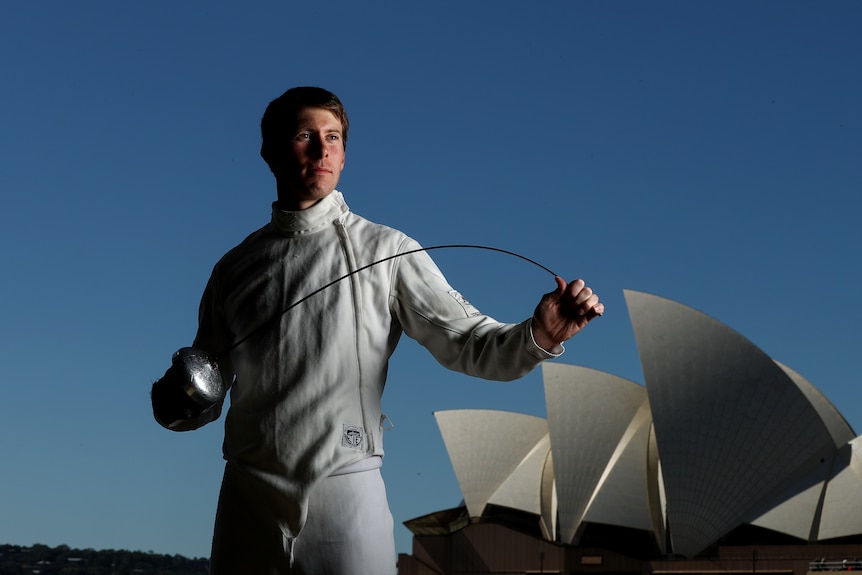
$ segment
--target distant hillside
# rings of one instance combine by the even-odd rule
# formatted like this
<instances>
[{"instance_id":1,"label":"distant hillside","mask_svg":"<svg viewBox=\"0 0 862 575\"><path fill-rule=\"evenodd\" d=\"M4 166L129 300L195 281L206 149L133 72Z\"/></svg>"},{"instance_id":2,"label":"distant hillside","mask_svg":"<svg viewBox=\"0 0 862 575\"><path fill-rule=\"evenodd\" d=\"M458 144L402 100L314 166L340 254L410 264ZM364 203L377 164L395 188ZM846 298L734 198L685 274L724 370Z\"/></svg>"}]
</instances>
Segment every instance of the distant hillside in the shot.
<instances>
[{"instance_id":1,"label":"distant hillside","mask_svg":"<svg viewBox=\"0 0 862 575\"><path fill-rule=\"evenodd\" d=\"M43 575L67 574L94 575L208 575L209 560L204 558L191 559L178 555L163 555L150 552L119 550L72 549L65 545L50 547L38 544L30 546L0 544L0 575L36 574Z\"/></svg>"}]
</instances>

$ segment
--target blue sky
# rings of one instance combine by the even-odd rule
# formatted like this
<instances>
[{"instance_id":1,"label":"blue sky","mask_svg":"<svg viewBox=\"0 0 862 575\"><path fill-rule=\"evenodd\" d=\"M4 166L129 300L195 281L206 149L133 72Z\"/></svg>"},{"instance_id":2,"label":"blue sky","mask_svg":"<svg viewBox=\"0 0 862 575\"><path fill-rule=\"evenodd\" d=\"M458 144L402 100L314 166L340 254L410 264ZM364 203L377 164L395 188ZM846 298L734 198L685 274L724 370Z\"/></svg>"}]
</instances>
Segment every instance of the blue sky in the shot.
<instances>
[{"instance_id":1,"label":"blue sky","mask_svg":"<svg viewBox=\"0 0 862 575\"><path fill-rule=\"evenodd\" d=\"M560 361L595 368L644 383L622 290L646 291L694 307L729 325L822 390L858 432L862 427L857 359L862 352L859 249L862 158L861 2L749 1L328 3L125 2L8 2L0 11L0 183L4 206L0 213L0 297L4 399L0 404L0 542L133 549L207 557L221 471L221 421L193 433L171 434L151 420L148 388L194 335L198 300L213 264L224 252L269 219L274 183L259 155L258 121L268 101L294 85L321 85L339 94L352 119L345 171L339 186L354 211L372 220L398 227L424 244L469 243L500 247L531 257L568 278L585 277L606 303L606 315L573 340ZM411 548L405 520L458 504L462 498L431 412L459 408L487 408L545 415L539 371L513 383L484 382L446 371L413 342L405 339L392 362L384 407L395 426L386 436L385 474L401 553ZM453 285L481 310L505 322L529 317L541 294L554 288L550 275L519 260L488 252L452 250L432 254Z\"/></svg>"}]
</instances>

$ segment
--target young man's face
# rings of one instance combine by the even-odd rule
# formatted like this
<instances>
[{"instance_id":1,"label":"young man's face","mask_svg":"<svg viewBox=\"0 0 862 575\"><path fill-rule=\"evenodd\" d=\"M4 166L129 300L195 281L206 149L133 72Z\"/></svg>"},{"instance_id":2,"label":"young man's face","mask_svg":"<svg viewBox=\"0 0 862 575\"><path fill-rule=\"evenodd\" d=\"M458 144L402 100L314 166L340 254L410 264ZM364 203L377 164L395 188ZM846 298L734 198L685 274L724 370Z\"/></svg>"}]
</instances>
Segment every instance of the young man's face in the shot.
<instances>
[{"instance_id":1,"label":"young man's face","mask_svg":"<svg viewBox=\"0 0 862 575\"><path fill-rule=\"evenodd\" d=\"M278 169L276 173L279 205L282 209L293 210L306 209L328 195L335 189L345 162L345 153L341 123L332 112L321 108L303 108L298 112L296 128L290 136L290 142L284 157L279 159Z\"/></svg>"}]
</instances>

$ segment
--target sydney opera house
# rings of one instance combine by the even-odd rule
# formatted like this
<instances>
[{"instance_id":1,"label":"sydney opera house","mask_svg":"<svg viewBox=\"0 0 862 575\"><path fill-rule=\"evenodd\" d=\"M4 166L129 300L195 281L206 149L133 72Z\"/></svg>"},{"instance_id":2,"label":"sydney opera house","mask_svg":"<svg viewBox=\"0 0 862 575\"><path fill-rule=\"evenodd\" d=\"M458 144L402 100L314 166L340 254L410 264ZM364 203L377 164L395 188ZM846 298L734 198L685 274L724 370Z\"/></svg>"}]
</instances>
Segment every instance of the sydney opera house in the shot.
<instances>
[{"instance_id":1,"label":"sydney opera house","mask_svg":"<svg viewBox=\"0 0 862 575\"><path fill-rule=\"evenodd\" d=\"M463 496L462 504L405 522L413 534L413 553L399 557L399 575L490 573L805 573L810 571L862 569L862 443L839 412L810 382L788 367L771 359L747 339L709 316L669 300L629 290L625 295L642 365L644 385L590 369L555 362L542 366L548 418L490 410L439 411L435 415Z\"/></svg>"}]
</instances>

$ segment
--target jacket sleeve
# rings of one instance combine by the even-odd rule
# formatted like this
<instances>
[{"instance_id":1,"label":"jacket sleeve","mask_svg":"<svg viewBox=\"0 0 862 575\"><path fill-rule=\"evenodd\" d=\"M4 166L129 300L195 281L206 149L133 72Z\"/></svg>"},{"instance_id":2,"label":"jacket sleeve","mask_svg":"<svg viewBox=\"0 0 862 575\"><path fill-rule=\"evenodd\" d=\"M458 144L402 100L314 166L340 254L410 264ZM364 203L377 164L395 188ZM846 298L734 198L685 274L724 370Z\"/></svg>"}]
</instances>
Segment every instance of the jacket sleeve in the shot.
<instances>
[{"instance_id":1,"label":"jacket sleeve","mask_svg":"<svg viewBox=\"0 0 862 575\"><path fill-rule=\"evenodd\" d=\"M215 271L206 285L200 304L198 331L193 343L193 347L206 353L214 359L231 345L233 339L226 327L222 308L217 297L216 276ZM173 431L188 431L197 429L215 420L220 416L224 401L223 399L194 417L184 418L168 417L169 421L155 413L156 420L163 426ZM229 354L218 358L218 369L227 389L233 381L234 375ZM181 398L162 392L161 396L171 403L162 413L176 414L178 403L188 398ZM153 388L154 410L156 406L157 388L167 377L167 373L165 378L156 383Z\"/></svg>"},{"instance_id":2,"label":"jacket sleeve","mask_svg":"<svg viewBox=\"0 0 862 575\"><path fill-rule=\"evenodd\" d=\"M528 373L544 360L558 356L539 347L532 337L529 319L517 324L501 323L481 313L451 287L427 252L416 252L397 259L394 263L390 304L405 333L428 349L443 366L479 378L502 381L514 380ZM399 251L409 251L419 249L417 242L408 239Z\"/></svg>"}]
</instances>

